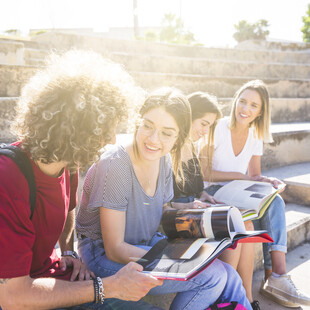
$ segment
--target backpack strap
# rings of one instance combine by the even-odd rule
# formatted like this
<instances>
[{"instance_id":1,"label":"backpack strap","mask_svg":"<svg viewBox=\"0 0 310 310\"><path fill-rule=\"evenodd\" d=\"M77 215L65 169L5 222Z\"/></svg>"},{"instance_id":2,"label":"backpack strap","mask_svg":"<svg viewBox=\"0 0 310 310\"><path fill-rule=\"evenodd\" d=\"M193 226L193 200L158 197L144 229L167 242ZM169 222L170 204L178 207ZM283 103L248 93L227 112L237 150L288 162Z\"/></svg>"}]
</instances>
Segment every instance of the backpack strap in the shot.
<instances>
[{"instance_id":1,"label":"backpack strap","mask_svg":"<svg viewBox=\"0 0 310 310\"><path fill-rule=\"evenodd\" d=\"M36 201L36 185L33 171L31 163L28 157L24 151L20 148L16 146L3 144L1 145L0 146L0 155L3 155L8 157L14 161L15 163L19 168L25 177L27 181L29 188L29 197L30 207L31 213L30 218L31 220L34 212Z\"/></svg>"}]
</instances>

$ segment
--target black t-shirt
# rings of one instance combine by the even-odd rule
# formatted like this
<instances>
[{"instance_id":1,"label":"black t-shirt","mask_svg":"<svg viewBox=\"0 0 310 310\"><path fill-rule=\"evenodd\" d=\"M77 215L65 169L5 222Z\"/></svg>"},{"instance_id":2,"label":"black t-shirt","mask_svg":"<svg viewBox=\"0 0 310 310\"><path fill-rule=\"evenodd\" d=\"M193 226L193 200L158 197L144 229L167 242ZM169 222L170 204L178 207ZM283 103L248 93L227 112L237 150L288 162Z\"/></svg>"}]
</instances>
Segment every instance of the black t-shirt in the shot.
<instances>
[{"instance_id":1,"label":"black t-shirt","mask_svg":"<svg viewBox=\"0 0 310 310\"><path fill-rule=\"evenodd\" d=\"M176 184L175 176L173 179L174 193L174 198L193 196L198 197L201 192L202 192L204 187L202 174L200 165L197 156L193 152L193 158L188 161L187 164L183 162L182 165L184 177L184 186L182 180Z\"/></svg>"}]
</instances>

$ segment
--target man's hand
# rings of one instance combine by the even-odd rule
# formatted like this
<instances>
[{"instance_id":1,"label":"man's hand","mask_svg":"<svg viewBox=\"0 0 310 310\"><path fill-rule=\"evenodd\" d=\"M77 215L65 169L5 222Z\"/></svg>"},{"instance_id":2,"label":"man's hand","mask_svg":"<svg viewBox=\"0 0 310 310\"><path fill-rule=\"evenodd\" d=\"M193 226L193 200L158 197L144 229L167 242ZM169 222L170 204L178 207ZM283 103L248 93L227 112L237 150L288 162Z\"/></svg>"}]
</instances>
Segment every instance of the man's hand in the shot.
<instances>
[{"instance_id":1,"label":"man's hand","mask_svg":"<svg viewBox=\"0 0 310 310\"><path fill-rule=\"evenodd\" d=\"M116 298L124 300L137 301L143 297L154 287L163 284L163 281L151 276L147 274L142 273L143 267L135 262L130 262L116 273L115 275L108 278L103 278L103 284L106 298Z\"/></svg>"},{"instance_id":2,"label":"man's hand","mask_svg":"<svg viewBox=\"0 0 310 310\"><path fill-rule=\"evenodd\" d=\"M72 267L73 269L72 274L69 281L73 281L77 280L81 281L90 279L90 277L95 277L95 274L88 269L84 263L82 263L80 259L77 259L70 256L62 256L61 258L60 267L63 271L67 269L68 267Z\"/></svg>"}]
</instances>

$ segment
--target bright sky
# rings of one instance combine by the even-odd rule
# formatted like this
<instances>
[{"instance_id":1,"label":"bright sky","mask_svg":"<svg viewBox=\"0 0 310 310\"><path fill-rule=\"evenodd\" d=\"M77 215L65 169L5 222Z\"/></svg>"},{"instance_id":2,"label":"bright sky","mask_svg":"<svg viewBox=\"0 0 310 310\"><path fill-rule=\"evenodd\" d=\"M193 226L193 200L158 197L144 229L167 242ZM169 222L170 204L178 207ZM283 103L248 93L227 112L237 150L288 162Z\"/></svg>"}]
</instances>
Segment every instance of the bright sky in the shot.
<instances>
[{"instance_id":1,"label":"bright sky","mask_svg":"<svg viewBox=\"0 0 310 310\"><path fill-rule=\"evenodd\" d=\"M300 30L302 26L302 16L306 13L309 0L137 0L139 25L146 27L159 26L164 13L172 13L182 18L186 27L195 34L196 39L207 46L233 46L236 42L232 37L235 30L233 25L243 19L251 23L264 19L269 21L270 39L279 39L291 41L302 41L302 34ZM127 0L9 0L1 0L0 21L0 31L11 29L20 29L26 34L30 28L92 28L96 31L106 31L108 27L128 27L133 26L133 0Z\"/></svg>"}]
</instances>

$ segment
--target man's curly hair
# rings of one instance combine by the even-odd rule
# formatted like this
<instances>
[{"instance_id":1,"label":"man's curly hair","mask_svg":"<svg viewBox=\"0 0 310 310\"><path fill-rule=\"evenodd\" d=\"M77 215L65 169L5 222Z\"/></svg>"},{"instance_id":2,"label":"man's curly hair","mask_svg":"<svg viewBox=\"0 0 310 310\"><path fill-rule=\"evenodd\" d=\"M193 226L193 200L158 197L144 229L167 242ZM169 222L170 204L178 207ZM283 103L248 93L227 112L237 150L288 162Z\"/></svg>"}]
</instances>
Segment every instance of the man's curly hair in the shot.
<instances>
[{"instance_id":1,"label":"man's curly hair","mask_svg":"<svg viewBox=\"0 0 310 310\"><path fill-rule=\"evenodd\" d=\"M114 133L117 122L125 119L143 100L143 91L134 85L133 79L121 66L108 60L93 52L75 50L67 52L62 55L51 55L46 68L35 75L23 89L17 107L17 116L12 128L16 135L22 142L22 147L31 154L32 160L38 160L46 164L62 161L68 162L68 168L73 171L79 168L85 168L97 159L101 148L108 143Z\"/></svg>"}]
</instances>

